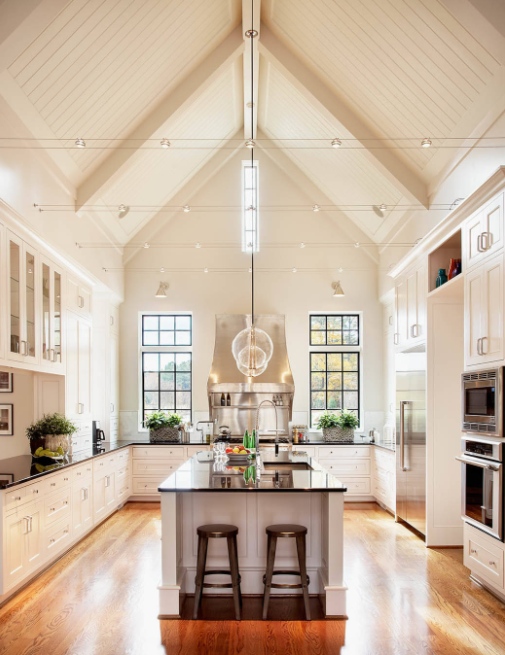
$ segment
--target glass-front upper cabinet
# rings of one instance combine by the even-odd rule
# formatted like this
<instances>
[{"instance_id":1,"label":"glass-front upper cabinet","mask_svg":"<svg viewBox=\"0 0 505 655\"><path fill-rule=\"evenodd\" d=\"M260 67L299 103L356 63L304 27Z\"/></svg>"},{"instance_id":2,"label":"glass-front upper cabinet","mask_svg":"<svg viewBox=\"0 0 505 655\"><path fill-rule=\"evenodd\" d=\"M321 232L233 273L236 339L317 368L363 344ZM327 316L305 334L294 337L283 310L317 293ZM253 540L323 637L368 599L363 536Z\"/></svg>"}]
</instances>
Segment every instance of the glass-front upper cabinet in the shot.
<instances>
[{"instance_id":1,"label":"glass-front upper cabinet","mask_svg":"<svg viewBox=\"0 0 505 655\"><path fill-rule=\"evenodd\" d=\"M42 340L41 355L43 362L57 365L62 363L61 331L62 291L62 273L50 262L42 259L41 274L42 322Z\"/></svg>"},{"instance_id":2,"label":"glass-front upper cabinet","mask_svg":"<svg viewBox=\"0 0 505 655\"><path fill-rule=\"evenodd\" d=\"M36 307L36 284L37 274L35 250L12 233L8 234L9 274L9 341L7 345L9 359L20 361L36 361L38 353L38 341Z\"/></svg>"}]
</instances>

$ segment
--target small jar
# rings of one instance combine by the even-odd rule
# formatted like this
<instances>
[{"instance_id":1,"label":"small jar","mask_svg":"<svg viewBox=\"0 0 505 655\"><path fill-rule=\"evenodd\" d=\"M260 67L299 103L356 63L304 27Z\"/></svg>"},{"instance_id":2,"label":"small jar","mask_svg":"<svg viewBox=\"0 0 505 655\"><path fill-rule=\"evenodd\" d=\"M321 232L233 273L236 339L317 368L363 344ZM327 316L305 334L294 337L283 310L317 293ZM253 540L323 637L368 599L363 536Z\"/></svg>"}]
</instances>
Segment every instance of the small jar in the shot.
<instances>
[{"instance_id":1,"label":"small jar","mask_svg":"<svg viewBox=\"0 0 505 655\"><path fill-rule=\"evenodd\" d=\"M436 279L436 288L437 288L441 286L447 282L447 278L446 269L442 268L441 267L438 271L438 275Z\"/></svg>"}]
</instances>

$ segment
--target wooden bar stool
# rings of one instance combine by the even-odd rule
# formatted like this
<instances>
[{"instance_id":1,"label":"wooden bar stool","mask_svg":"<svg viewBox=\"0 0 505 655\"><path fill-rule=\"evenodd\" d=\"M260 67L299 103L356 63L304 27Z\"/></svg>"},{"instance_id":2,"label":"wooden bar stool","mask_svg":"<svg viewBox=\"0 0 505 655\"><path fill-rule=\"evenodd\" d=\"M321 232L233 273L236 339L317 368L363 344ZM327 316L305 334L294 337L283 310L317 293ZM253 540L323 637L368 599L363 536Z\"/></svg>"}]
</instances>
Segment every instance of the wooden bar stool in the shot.
<instances>
[{"instance_id":1,"label":"wooden bar stool","mask_svg":"<svg viewBox=\"0 0 505 655\"><path fill-rule=\"evenodd\" d=\"M264 590L263 607L263 621L267 618L269 600L271 588L280 588L289 589L302 588L305 610L306 620L311 620L308 587L310 580L306 568L306 540L307 528L303 526L294 524L279 524L266 527L267 538L267 566L266 573L263 577L263 581L265 586ZM296 538L299 567L299 571L285 570L274 570L274 564L277 540L279 538ZM276 583L272 583L272 577L279 574L300 576L301 582L296 584Z\"/></svg>"},{"instance_id":2,"label":"wooden bar stool","mask_svg":"<svg viewBox=\"0 0 505 655\"><path fill-rule=\"evenodd\" d=\"M197 619L198 613L201 603L203 588L233 588L233 593L236 620L241 620L241 610L242 600L240 586L241 578L239 573L238 560L237 543L238 527L233 525L221 524L210 524L197 527L198 542L197 569L195 579L195 597L194 604L193 619ZM209 538L226 538L227 542L230 566L230 570L205 570L208 545ZM204 582L204 577L208 575L214 575L217 574L225 574L231 576L231 583L208 583Z\"/></svg>"}]
</instances>

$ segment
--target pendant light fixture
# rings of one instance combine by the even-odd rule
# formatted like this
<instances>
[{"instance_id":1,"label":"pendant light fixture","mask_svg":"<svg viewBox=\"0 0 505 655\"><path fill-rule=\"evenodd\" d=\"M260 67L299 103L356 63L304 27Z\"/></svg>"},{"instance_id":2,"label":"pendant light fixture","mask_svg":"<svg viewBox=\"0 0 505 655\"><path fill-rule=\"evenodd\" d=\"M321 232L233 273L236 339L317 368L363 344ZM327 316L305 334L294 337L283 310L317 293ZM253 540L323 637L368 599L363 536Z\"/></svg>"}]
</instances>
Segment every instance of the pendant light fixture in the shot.
<instances>
[{"instance_id":1,"label":"pendant light fixture","mask_svg":"<svg viewBox=\"0 0 505 655\"><path fill-rule=\"evenodd\" d=\"M250 378L260 376L266 369L273 353L273 343L269 335L255 324L254 299L254 252L255 244L251 242L247 245L251 248L251 314L247 318L248 326L236 335L232 343L232 352L239 371ZM258 32L254 29L254 0L251 0L251 29L246 31L245 36L250 39L251 73L251 130L250 137L246 142L245 146L251 150L251 167L254 167L254 113L252 109L254 96L254 54L253 39L258 36Z\"/></svg>"}]
</instances>

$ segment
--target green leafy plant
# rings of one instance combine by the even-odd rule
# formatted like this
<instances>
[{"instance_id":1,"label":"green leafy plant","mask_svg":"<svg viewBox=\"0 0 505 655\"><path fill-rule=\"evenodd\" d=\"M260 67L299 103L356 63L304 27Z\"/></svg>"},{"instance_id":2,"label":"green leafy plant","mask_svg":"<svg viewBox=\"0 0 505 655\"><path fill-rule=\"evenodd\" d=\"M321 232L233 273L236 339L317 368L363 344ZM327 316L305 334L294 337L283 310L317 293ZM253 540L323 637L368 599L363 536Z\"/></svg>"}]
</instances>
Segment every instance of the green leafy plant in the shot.
<instances>
[{"instance_id":1,"label":"green leafy plant","mask_svg":"<svg viewBox=\"0 0 505 655\"><path fill-rule=\"evenodd\" d=\"M144 424L148 429L154 431L166 427L176 427L183 422L183 417L177 413L173 413L167 414L163 412L159 411L160 412L154 412L146 417Z\"/></svg>"},{"instance_id":2,"label":"green leafy plant","mask_svg":"<svg viewBox=\"0 0 505 655\"><path fill-rule=\"evenodd\" d=\"M77 431L77 426L63 415L58 413L54 413L52 414L46 414L40 419L29 426L26 430L26 437L30 440L47 435L71 435Z\"/></svg>"},{"instance_id":3,"label":"green leafy plant","mask_svg":"<svg viewBox=\"0 0 505 655\"><path fill-rule=\"evenodd\" d=\"M359 423L358 419L353 413L343 411L338 414L330 412L324 412L317 421L317 429L322 429L339 427L344 428L350 428L354 429L358 427Z\"/></svg>"}]
</instances>

